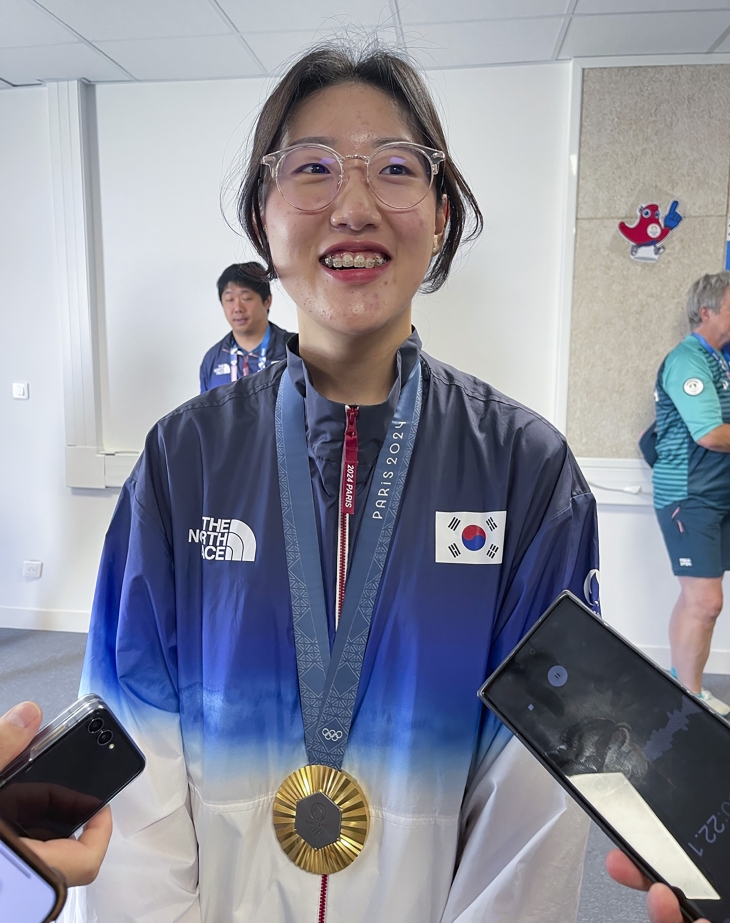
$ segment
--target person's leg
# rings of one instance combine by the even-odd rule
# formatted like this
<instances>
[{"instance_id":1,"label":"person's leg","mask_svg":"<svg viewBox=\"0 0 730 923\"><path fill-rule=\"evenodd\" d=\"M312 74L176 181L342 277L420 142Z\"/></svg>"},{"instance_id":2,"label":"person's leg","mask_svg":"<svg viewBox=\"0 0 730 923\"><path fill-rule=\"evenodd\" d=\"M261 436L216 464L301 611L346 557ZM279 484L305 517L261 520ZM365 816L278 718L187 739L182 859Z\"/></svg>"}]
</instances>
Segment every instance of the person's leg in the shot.
<instances>
[{"instance_id":1,"label":"person's leg","mask_svg":"<svg viewBox=\"0 0 730 923\"><path fill-rule=\"evenodd\" d=\"M673 664L679 679L687 688L696 693L701 692L702 673L709 656L713 629L723 604L722 578L679 577L681 591L672 613L669 626L669 637Z\"/></svg>"}]
</instances>

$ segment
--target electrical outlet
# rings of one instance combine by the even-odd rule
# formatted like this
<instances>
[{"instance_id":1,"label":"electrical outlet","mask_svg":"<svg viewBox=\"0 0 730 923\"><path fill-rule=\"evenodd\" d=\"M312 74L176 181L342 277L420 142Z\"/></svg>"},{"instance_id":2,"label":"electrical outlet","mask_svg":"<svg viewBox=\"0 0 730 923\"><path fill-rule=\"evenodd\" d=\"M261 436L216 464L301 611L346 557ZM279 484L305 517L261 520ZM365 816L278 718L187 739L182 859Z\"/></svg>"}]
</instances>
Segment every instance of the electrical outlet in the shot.
<instances>
[{"instance_id":1,"label":"electrical outlet","mask_svg":"<svg viewBox=\"0 0 730 923\"><path fill-rule=\"evenodd\" d=\"M24 561L22 567L22 576L28 578L36 579L42 576L42 561Z\"/></svg>"},{"instance_id":2,"label":"electrical outlet","mask_svg":"<svg viewBox=\"0 0 730 923\"><path fill-rule=\"evenodd\" d=\"M25 400L29 399L29 384L26 382L13 382L12 386L13 398L17 400Z\"/></svg>"}]
</instances>

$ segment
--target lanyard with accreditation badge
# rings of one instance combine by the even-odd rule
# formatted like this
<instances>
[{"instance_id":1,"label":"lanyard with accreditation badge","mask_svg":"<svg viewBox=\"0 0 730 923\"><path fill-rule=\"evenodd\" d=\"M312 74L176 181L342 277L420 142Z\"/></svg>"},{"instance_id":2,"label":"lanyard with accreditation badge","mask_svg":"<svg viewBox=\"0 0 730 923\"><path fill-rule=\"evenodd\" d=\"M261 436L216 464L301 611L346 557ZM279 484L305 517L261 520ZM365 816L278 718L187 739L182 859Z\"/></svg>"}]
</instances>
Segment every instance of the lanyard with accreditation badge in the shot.
<instances>
[{"instance_id":1,"label":"lanyard with accreditation badge","mask_svg":"<svg viewBox=\"0 0 730 923\"><path fill-rule=\"evenodd\" d=\"M248 360L251 355L258 355L258 372L266 368L266 357L271 335L271 328L269 323L263 339L259 347L247 353L239 348L235 343L230 349L230 378L231 382L238 380L238 357L240 354L243 358L243 378L249 374Z\"/></svg>"},{"instance_id":2,"label":"lanyard with accreditation badge","mask_svg":"<svg viewBox=\"0 0 730 923\"><path fill-rule=\"evenodd\" d=\"M711 357L717 361L724 374L726 379L730 381L730 365L728 362L728 356L722 351L715 350L700 333L694 332L691 335L696 338ZM727 384L723 383L724 388L727 388Z\"/></svg>"},{"instance_id":3,"label":"lanyard with accreditation badge","mask_svg":"<svg viewBox=\"0 0 730 923\"><path fill-rule=\"evenodd\" d=\"M323 876L342 870L355 860L364 846L370 822L366 797L358 782L341 768L349 736L371 621L411 458L421 410L421 375L418 361L401 392L392 421L377 460L347 581L343 606L332 652L330 648L305 428L304 401L286 370L282 376L276 406L276 437L279 481L295 639L298 677L308 765L290 774L281 785L274 800L273 818L276 835L284 852L299 868Z\"/></svg>"}]
</instances>

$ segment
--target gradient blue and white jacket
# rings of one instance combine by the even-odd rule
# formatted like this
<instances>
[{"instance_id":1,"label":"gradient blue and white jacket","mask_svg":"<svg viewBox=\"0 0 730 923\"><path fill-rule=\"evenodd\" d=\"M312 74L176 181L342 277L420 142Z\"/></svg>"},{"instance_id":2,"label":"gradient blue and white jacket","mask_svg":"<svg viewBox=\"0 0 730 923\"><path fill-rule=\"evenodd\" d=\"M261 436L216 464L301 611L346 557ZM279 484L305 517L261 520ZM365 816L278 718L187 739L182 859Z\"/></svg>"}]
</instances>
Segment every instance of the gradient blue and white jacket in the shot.
<instances>
[{"instance_id":1,"label":"gradient blue and white jacket","mask_svg":"<svg viewBox=\"0 0 730 923\"><path fill-rule=\"evenodd\" d=\"M421 353L415 332L399 349L397 379L385 404L360 409L359 510L402 385L416 362L422 362L423 406L410 471L374 615L344 768L366 789L372 824L363 854L347 869L330 877L327 923L529 923L568 923L575 916L588 823L551 778L479 703L477 689L559 592L566 588L594 603L597 548L595 503L562 436L542 418L484 384ZM160 421L150 433L141 460L123 490L103 550L82 686L101 694L131 731L149 760L145 773L114 801L115 833L99 879L90 889L74 889L66 919L119 923L316 923L321 878L297 869L279 848L272 824L273 796L286 775L306 763L277 472L274 412L280 378L289 373L305 399L309 452L329 621L333 624L337 506L345 412L314 390L293 343L286 362L193 399ZM482 523L496 551L470 550L463 537L466 525Z\"/></svg>"}]
</instances>

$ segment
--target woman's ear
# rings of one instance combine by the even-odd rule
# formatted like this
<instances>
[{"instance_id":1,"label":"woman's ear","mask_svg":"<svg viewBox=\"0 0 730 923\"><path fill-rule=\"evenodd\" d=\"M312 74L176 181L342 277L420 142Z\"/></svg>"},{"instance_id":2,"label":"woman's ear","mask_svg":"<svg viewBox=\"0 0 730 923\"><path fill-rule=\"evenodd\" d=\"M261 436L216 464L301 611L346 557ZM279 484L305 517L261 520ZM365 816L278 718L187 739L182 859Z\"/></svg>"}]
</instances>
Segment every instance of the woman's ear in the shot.
<instances>
[{"instance_id":1,"label":"woman's ear","mask_svg":"<svg viewBox=\"0 0 730 923\"><path fill-rule=\"evenodd\" d=\"M448 223L449 211L449 203L448 198L445 193L437 204L435 220L434 236L433 255L439 253L443 245L444 233Z\"/></svg>"},{"instance_id":2,"label":"woman's ear","mask_svg":"<svg viewBox=\"0 0 730 923\"><path fill-rule=\"evenodd\" d=\"M445 229L447 225L450 211L449 201L447 195L443 194L440 200L437 204L436 212L435 233L442 240Z\"/></svg>"},{"instance_id":3,"label":"woman's ear","mask_svg":"<svg viewBox=\"0 0 730 923\"><path fill-rule=\"evenodd\" d=\"M252 209L252 213L251 226L260 245L265 247L266 243L266 225L265 212L260 203L256 203Z\"/></svg>"}]
</instances>

